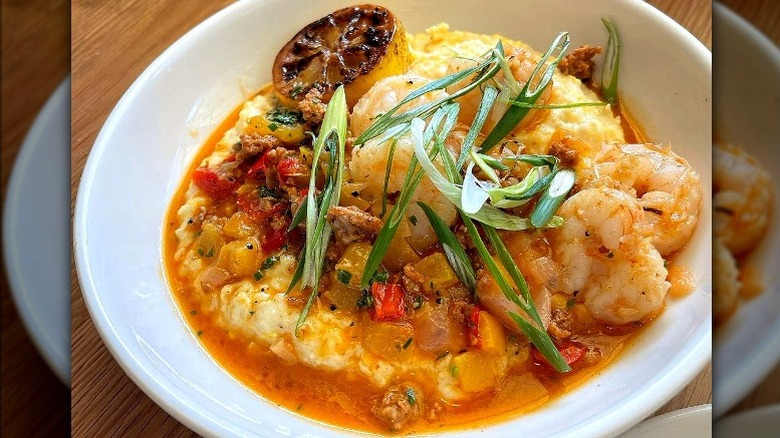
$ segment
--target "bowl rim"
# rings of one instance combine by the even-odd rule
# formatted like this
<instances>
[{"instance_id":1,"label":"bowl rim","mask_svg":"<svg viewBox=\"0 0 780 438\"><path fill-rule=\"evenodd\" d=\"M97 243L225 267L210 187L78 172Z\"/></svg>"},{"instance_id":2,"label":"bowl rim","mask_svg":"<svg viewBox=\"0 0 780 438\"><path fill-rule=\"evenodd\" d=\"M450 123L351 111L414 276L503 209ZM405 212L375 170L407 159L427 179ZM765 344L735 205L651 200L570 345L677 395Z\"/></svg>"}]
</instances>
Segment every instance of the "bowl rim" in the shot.
<instances>
[{"instance_id":1,"label":"bowl rim","mask_svg":"<svg viewBox=\"0 0 780 438\"><path fill-rule=\"evenodd\" d=\"M158 405L187 427L203 436L217 436L228 432L217 422L185 403L181 403L181 391L156 380L154 376L139 363L133 352L119 336L102 303L92 276L86 246L87 225L86 218L92 183L102 156L106 152L110 135L135 98L149 81L165 68L166 64L214 25L227 17L247 10L253 2L236 2L215 13L184 34L157 57L130 86L114 107L96 137L82 173L76 198L73 225L73 246L77 276L88 311L103 342L126 374ZM617 435L647 417L682 390L710 362L712 338L711 324L705 328L706 321L695 331L701 337L678 362L670 365L665 377L646 387L626 404L609 412L577 431L576 436ZM630 0L621 4L639 14L649 17L671 32L680 43L690 48L694 63L707 65L711 73L711 52L704 44L678 23L654 7L640 0ZM468 432L468 428L449 432L456 434ZM313 427L322 427L319 423L310 420ZM711 314L707 320L711 322Z\"/></svg>"},{"instance_id":2,"label":"bowl rim","mask_svg":"<svg viewBox=\"0 0 780 438\"><path fill-rule=\"evenodd\" d=\"M32 342L50 369L66 387L70 388L70 344L58 342L56 332L63 329L53 321L45 319L46 315L41 309L46 303L46 296L30 287L31 279L29 275L25 276L26 270L18 255L26 253L22 244L25 226L15 207L23 201L19 200L45 188L25 186L28 181L30 173L37 169L33 159L40 150L51 150L49 144L57 148L60 144L46 142L46 136L50 134L52 126L58 126L57 121L70 116L70 74L57 85L41 108L24 138L10 173L4 203L2 222L3 250L4 264L13 303ZM57 241L66 247L69 232L65 229L50 230ZM62 319L67 323L65 329L70 329L70 308L59 308L57 313L63 313ZM51 292L64 294L68 293L64 285L52 288ZM58 216L59 221L66 216L65 212L56 210L50 213Z\"/></svg>"},{"instance_id":3,"label":"bowl rim","mask_svg":"<svg viewBox=\"0 0 780 438\"><path fill-rule=\"evenodd\" d=\"M758 385L772 370L780 360L780 319L768 329L763 348L759 349L755 355L745 358L743 363L722 381L717 382L719 389L717 396L713 403L713 420L721 417ZM741 33L755 45L757 51L762 54L775 71L780 72L780 49L763 33L752 24L722 3L715 1L713 5L713 20L717 14L733 31ZM717 352L715 356L716 368L718 359Z\"/></svg>"}]
</instances>

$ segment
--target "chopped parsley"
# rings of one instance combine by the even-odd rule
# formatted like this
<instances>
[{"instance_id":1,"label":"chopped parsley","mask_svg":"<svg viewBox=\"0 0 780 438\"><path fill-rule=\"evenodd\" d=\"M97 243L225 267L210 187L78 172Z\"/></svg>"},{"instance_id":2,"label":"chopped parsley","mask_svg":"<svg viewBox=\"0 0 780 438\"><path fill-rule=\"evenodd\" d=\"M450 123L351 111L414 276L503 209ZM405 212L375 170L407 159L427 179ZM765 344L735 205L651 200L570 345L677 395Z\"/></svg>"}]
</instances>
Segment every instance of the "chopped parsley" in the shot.
<instances>
[{"instance_id":1,"label":"chopped parsley","mask_svg":"<svg viewBox=\"0 0 780 438\"><path fill-rule=\"evenodd\" d=\"M270 256L262 263L261 268L262 270L266 270L271 268L279 259L279 257L277 256Z\"/></svg>"},{"instance_id":2,"label":"chopped parsley","mask_svg":"<svg viewBox=\"0 0 780 438\"><path fill-rule=\"evenodd\" d=\"M203 331L202 330L198 330L197 332L197 336L200 337L203 333Z\"/></svg>"},{"instance_id":3,"label":"chopped parsley","mask_svg":"<svg viewBox=\"0 0 780 438\"><path fill-rule=\"evenodd\" d=\"M410 337L403 345L403 349L406 350L411 344L413 340L414 339Z\"/></svg>"},{"instance_id":4,"label":"chopped parsley","mask_svg":"<svg viewBox=\"0 0 780 438\"><path fill-rule=\"evenodd\" d=\"M213 257L214 253L214 247L212 246L206 254L205 256L208 258L209 258Z\"/></svg>"},{"instance_id":5,"label":"chopped parsley","mask_svg":"<svg viewBox=\"0 0 780 438\"><path fill-rule=\"evenodd\" d=\"M198 311L194 309L190 311L190 314L193 315L197 315Z\"/></svg>"},{"instance_id":6,"label":"chopped parsley","mask_svg":"<svg viewBox=\"0 0 780 438\"><path fill-rule=\"evenodd\" d=\"M362 290L362 294L360 298L357 303L358 307L361 308L368 308L373 306L373 297L369 290Z\"/></svg>"},{"instance_id":7,"label":"chopped parsley","mask_svg":"<svg viewBox=\"0 0 780 438\"><path fill-rule=\"evenodd\" d=\"M295 85L292 89L290 93L290 97L295 98L303 91L303 86L301 85Z\"/></svg>"},{"instance_id":8,"label":"chopped parsley","mask_svg":"<svg viewBox=\"0 0 780 438\"><path fill-rule=\"evenodd\" d=\"M273 132L277 130L278 129L278 125L275 123L270 123L268 126L269 129Z\"/></svg>"},{"instance_id":9,"label":"chopped parsley","mask_svg":"<svg viewBox=\"0 0 780 438\"><path fill-rule=\"evenodd\" d=\"M304 120L302 112L286 108L282 106L277 106L266 114L265 118L275 125L272 129L269 124L269 129L274 130L278 128L278 125L292 126L304 123Z\"/></svg>"},{"instance_id":10,"label":"chopped parsley","mask_svg":"<svg viewBox=\"0 0 780 438\"><path fill-rule=\"evenodd\" d=\"M436 358L437 361L449 355L450 354L449 351L446 351L444 352L438 356Z\"/></svg>"},{"instance_id":11,"label":"chopped parsley","mask_svg":"<svg viewBox=\"0 0 780 438\"><path fill-rule=\"evenodd\" d=\"M348 285L351 281L352 275L349 271L343 270L337 270L336 275L339 282L344 285Z\"/></svg>"},{"instance_id":12,"label":"chopped parsley","mask_svg":"<svg viewBox=\"0 0 780 438\"><path fill-rule=\"evenodd\" d=\"M450 373L453 377L457 377L459 372L458 367L454 365L451 365L450 368Z\"/></svg>"},{"instance_id":13,"label":"chopped parsley","mask_svg":"<svg viewBox=\"0 0 780 438\"><path fill-rule=\"evenodd\" d=\"M569 299L566 303L566 307L569 308L573 307L576 303L576 300L572 298L573 299Z\"/></svg>"},{"instance_id":14,"label":"chopped parsley","mask_svg":"<svg viewBox=\"0 0 780 438\"><path fill-rule=\"evenodd\" d=\"M409 404L413 406L417 403L415 391L410 387L407 387L406 392L407 400Z\"/></svg>"},{"instance_id":15,"label":"chopped parsley","mask_svg":"<svg viewBox=\"0 0 780 438\"><path fill-rule=\"evenodd\" d=\"M374 276L372 280L374 282L383 283L387 283L387 282L389 278L389 273L387 272L377 272Z\"/></svg>"},{"instance_id":16,"label":"chopped parsley","mask_svg":"<svg viewBox=\"0 0 780 438\"><path fill-rule=\"evenodd\" d=\"M254 280L257 281L261 280L264 276L263 272L259 271L256 271L253 275Z\"/></svg>"},{"instance_id":17,"label":"chopped parsley","mask_svg":"<svg viewBox=\"0 0 780 438\"><path fill-rule=\"evenodd\" d=\"M275 199L279 199L283 196L278 193L272 190L265 186L259 186L257 190L258 190L258 196L261 197L270 197Z\"/></svg>"},{"instance_id":18,"label":"chopped parsley","mask_svg":"<svg viewBox=\"0 0 780 438\"><path fill-rule=\"evenodd\" d=\"M409 217L409 221L413 224L412 225L416 226L418 222L416 215L412 215Z\"/></svg>"}]
</instances>

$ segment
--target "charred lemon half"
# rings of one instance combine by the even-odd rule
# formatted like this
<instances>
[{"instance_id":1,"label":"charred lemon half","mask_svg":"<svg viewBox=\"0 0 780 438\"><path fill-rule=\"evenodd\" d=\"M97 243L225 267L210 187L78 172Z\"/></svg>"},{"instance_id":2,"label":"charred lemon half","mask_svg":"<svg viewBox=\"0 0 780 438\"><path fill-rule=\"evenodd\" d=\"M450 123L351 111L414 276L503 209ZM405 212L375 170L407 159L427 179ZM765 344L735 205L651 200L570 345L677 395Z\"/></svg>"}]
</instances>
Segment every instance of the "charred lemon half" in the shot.
<instances>
[{"instance_id":1,"label":"charred lemon half","mask_svg":"<svg viewBox=\"0 0 780 438\"><path fill-rule=\"evenodd\" d=\"M376 82L382 78L403 73L412 61L405 32L399 20L387 9L373 5L360 5L340 9L304 27L278 53L273 66L273 82L277 92L286 100L301 100L313 88L323 93L321 99L327 103L336 87L344 84L348 104L352 106Z\"/></svg>"}]
</instances>

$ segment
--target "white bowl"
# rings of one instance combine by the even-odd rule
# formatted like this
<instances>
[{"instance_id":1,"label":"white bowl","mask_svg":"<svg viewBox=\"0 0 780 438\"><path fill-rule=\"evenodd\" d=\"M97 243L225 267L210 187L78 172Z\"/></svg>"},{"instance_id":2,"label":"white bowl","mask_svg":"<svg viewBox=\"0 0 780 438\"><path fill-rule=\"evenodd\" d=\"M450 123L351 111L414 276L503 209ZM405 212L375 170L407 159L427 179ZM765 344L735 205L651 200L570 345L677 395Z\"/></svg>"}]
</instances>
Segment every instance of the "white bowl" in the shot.
<instances>
[{"instance_id":1,"label":"white bowl","mask_svg":"<svg viewBox=\"0 0 780 438\"><path fill-rule=\"evenodd\" d=\"M765 238L750 256L748 262L760 269L766 288L762 294L751 300L742 302L734 315L716 331L713 382L717 389L714 394L713 407L715 419L725 413L759 383L774 367L780 358L780 275L776 265L780 255L780 154L778 150L780 102L780 50L753 26L722 5L715 3L713 10L713 19L716 30L714 43L717 59L724 61L716 64L714 123L716 133L727 141L743 145L746 150L756 156L774 178L774 212Z\"/></svg>"},{"instance_id":2,"label":"white bowl","mask_svg":"<svg viewBox=\"0 0 780 438\"><path fill-rule=\"evenodd\" d=\"M70 154L70 77L59 84L39 113L25 138L13 168L4 205L3 220L3 250L6 270L14 303L33 342L51 369L64 384L70 387L70 295L69 290L70 268L61 261L69 259L70 232L69 227L70 204L69 200L70 174L68 164Z\"/></svg>"},{"instance_id":3,"label":"white bowl","mask_svg":"<svg viewBox=\"0 0 780 438\"><path fill-rule=\"evenodd\" d=\"M742 436L757 438L762 438L776 436L779 428L780 430L780 404L772 404L749 410L725 417L714 423L714 430L717 436L727 437Z\"/></svg>"},{"instance_id":4,"label":"white bowl","mask_svg":"<svg viewBox=\"0 0 780 438\"><path fill-rule=\"evenodd\" d=\"M621 436L620 438L662 438L675 437L698 438L712 438L712 406L708 404L681 409L657 416L644 421Z\"/></svg>"},{"instance_id":5,"label":"white bowl","mask_svg":"<svg viewBox=\"0 0 780 438\"><path fill-rule=\"evenodd\" d=\"M300 27L350 2L335 0L317 2L271 0L237 2L199 25L170 47L138 78L114 109L95 142L80 183L74 222L75 255L85 300L101 336L126 373L159 405L199 434L226 436L341 436L350 432L315 422L281 409L240 384L208 356L186 324L168 290L161 265L161 236L164 212L190 161L207 136L242 101L270 79L270 68L276 52ZM640 1L608 0L586 3L560 0L492 1L481 4L476 14L473 1L428 1L396 3L380 1L394 11L410 31L418 31L445 20L454 28L486 33L499 32L544 48L561 29L570 31L573 45L607 41L600 17L612 19L623 32L621 90L632 111L653 140L669 142L699 170L709 200L711 156L711 57L708 50L674 21ZM699 288L685 299L671 300L666 311L614 365L574 391L535 412L507 422L476 427L462 432L462 436L516 436L519 430L529 436L606 436L618 434L652 413L686 385L709 360L711 349L711 219L707 200L696 235L679 259L693 270Z\"/></svg>"}]
</instances>

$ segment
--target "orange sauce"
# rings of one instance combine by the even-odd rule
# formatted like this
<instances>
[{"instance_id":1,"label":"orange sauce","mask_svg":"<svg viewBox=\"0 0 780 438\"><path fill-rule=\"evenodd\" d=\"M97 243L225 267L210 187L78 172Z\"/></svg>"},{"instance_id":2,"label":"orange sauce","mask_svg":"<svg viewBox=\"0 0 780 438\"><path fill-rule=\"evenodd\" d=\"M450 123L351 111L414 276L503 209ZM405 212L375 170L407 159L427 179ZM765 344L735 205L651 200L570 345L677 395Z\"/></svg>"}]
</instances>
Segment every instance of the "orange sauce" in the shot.
<instances>
[{"instance_id":1,"label":"orange sauce","mask_svg":"<svg viewBox=\"0 0 780 438\"><path fill-rule=\"evenodd\" d=\"M690 272L687 267L679 265L674 265L669 267L668 272L668 281L672 284L668 292L669 296L676 298L681 298L686 296L694 290L696 285L694 280Z\"/></svg>"},{"instance_id":2,"label":"orange sauce","mask_svg":"<svg viewBox=\"0 0 780 438\"><path fill-rule=\"evenodd\" d=\"M346 371L325 371L283 361L265 345L258 344L248 337L229 332L219 325L217 315L204 311L193 286L179 276L174 255L178 242L174 232L178 226L177 209L185 202L191 173L213 150L225 132L237 122L241 105L225 119L210 137L195 159L167 212L163 243L164 264L168 281L182 313L198 339L217 362L246 386L289 412L344 428L379 433L390 433L386 426L373 416L370 401L384 393L359 373ZM582 342L599 347L602 355L595 363L577 366L571 373L558 374L529 360L519 369L511 369L495 389L477 395L466 401L455 403L437 402L436 415L421 419L402 434L460 429L508 420L543 406L548 402L562 397L602 372L628 348L633 345L644 325L638 324L622 327L613 327L590 320L591 334L581 336ZM643 141L643 137L633 121L622 110L621 117L627 141ZM426 390L435 390L435 382L428 382ZM530 354L526 346L515 354Z\"/></svg>"}]
</instances>

